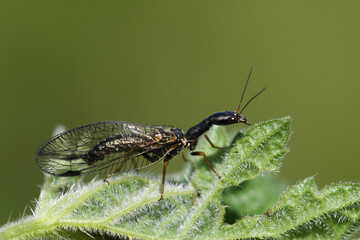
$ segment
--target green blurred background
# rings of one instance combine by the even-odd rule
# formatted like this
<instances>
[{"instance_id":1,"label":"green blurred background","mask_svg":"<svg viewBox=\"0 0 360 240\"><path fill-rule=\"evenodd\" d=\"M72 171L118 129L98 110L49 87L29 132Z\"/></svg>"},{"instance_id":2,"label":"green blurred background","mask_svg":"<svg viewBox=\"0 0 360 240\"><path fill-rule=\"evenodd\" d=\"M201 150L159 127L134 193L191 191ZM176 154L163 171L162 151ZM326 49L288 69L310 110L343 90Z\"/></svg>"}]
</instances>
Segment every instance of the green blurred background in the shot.
<instances>
[{"instance_id":1,"label":"green blurred background","mask_svg":"<svg viewBox=\"0 0 360 240\"><path fill-rule=\"evenodd\" d=\"M316 179L321 187L336 181L359 181L359 136L360 38L360 1L160 1L0 1L0 146L1 150L0 173L0 225L6 222L10 215L13 221L39 194L43 174L35 163L33 155L39 145L49 138L57 124L63 124L68 128L103 120L117 120L149 124L168 124L187 129L214 112L236 109L250 66L254 63L254 72L246 94L247 100L264 86L268 89L243 112L252 124L289 115L293 118L293 133L289 144L291 151L285 158L279 175L289 184L293 184L300 179L317 174ZM170 172L180 171L183 161L174 161L169 166ZM236 125L240 130L245 125Z\"/></svg>"}]
</instances>

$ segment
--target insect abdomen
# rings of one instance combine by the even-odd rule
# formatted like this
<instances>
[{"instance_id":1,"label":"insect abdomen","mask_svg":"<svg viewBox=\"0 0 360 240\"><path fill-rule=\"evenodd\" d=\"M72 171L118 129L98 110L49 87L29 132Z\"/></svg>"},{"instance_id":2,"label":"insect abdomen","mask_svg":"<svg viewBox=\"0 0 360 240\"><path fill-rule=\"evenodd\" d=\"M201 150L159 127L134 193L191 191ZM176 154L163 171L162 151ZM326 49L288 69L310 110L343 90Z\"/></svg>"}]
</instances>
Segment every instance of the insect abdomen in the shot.
<instances>
[{"instance_id":1,"label":"insect abdomen","mask_svg":"<svg viewBox=\"0 0 360 240\"><path fill-rule=\"evenodd\" d=\"M141 143L144 141L140 139L136 136L126 136L122 134L116 136L107 138L99 143L93 147L93 149L89 151L81 157L89 164L87 165L91 165L98 161L103 160L105 155L118 152L129 152Z\"/></svg>"}]
</instances>

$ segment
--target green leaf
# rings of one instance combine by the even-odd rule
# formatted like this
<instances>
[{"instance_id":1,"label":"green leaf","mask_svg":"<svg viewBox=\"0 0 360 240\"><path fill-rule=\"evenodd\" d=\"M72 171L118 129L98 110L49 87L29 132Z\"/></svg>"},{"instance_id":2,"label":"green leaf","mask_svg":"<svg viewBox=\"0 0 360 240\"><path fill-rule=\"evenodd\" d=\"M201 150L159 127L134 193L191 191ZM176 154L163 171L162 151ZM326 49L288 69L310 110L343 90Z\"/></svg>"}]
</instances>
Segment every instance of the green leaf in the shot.
<instances>
[{"instance_id":1,"label":"green leaf","mask_svg":"<svg viewBox=\"0 0 360 240\"><path fill-rule=\"evenodd\" d=\"M319 192L312 178L308 178L287 190L278 200L281 184L271 183L268 177L254 178L265 172L275 172L279 170L280 161L287 151L286 144L290 135L290 117L261 123L247 132L237 133L233 139L220 127L213 128L208 134L213 143L219 147L230 146L224 150L213 149L206 141L200 139L197 150L205 152L217 173L221 176L222 181L210 170L202 157L193 157L192 169L187 177L189 183L170 182L168 177L165 187L164 200L159 202L161 184L159 179L143 174L129 173L116 176L110 179L110 185L95 179L86 184L80 178L64 178L46 177L33 215L8 224L0 228L0 239L29 239L49 237L57 237L69 239L102 239L106 238L169 239L198 239L313 238L334 239L345 238L355 232L360 222L360 184L346 183L329 186ZM241 218L233 224L224 223L225 204L236 210ZM260 205L253 204L258 198ZM238 196L229 201L231 195Z\"/></svg>"},{"instance_id":2,"label":"green leaf","mask_svg":"<svg viewBox=\"0 0 360 240\"><path fill-rule=\"evenodd\" d=\"M264 174L266 175L261 175L252 180L244 182L238 186L230 187L224 190L223 195L223 203L226 207L225 212L225 222L232 224L237 220L245 216L252 216L264 214L267 211L273 207L280 197L285 187L278 177L268 174Z\"/></svg>"}]
</instances>

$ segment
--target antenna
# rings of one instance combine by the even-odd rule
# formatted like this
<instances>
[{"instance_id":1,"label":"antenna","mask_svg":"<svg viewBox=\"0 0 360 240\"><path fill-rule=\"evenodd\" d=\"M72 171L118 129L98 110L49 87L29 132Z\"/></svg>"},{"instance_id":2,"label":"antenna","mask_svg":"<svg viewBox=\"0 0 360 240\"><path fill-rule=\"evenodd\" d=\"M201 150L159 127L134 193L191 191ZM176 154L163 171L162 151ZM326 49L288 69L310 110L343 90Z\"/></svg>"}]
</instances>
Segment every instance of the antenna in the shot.
<instances>
[{"instance_id":1,"label":"antenna","mask_svg":"<svg viewBox=\"0 0 360 240\"><path fill-rule=\"evenodd\" d=\"M248 83L253 69L253 65L251 65L251 69L246 82L242 95L238 108L236 112L239 113L240 108L243 100L244 96L247 86ZM246 106L248 104L247 102ZM242 112L241 110L240 114Z\"/></svg>"},{"instance_id":2,"label":"antenna","mask_svg":"<svg viewBox=\"0 0 360 240\"><path fill-rule=\"evenodd\" d=\"M250 99L245 105L239 113L240 115L242 113L244 109L248 106L251 101L253 100L263 92L265 92L263 91L267 88L263 88L263 89Z\"/></svg>"}]
</instances>

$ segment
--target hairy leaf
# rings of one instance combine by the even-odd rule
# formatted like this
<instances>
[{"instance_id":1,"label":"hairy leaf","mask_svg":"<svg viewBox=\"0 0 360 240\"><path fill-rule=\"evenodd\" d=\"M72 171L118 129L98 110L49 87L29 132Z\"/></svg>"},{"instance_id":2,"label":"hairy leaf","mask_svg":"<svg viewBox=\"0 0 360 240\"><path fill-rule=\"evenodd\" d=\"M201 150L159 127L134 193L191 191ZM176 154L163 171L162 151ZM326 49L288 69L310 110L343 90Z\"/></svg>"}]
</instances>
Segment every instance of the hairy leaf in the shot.
<instances>
[{"instance_id":1,"label":"hairy leaf","mask_svg":"<svg viewBox=\"0 0 360 240\"><path fill-rule=\"evenodd\" d=\"M237 133L233 138L220 127L213 128L208 134L213 143L220 147L230 146L223 150L214 149L204 140L199 141L197 149L205 152L217 173L221 176L221 180L210 170L202 157L193 157L192 171L187 171L189 182L166 181L164 200L159 202L161 184L160 179L143 174L132 173L122 174L111 178L109 185L100 180L93 180L85 185L79 178L56 178L47 176L33 214L16 222L5 225L0 230L0 239L30 239L52 237L71 239L135 238L140 239L208 239L301 238L310 238L337 239L351 237L358 228L360 221L360 184L345 183L329 186L319 191L312 177L307 178L298 184L286 190L274 206L272 205L279 195L279 185L266 185L275 186L273 191L262 191L257 176L265 172L275 172L279 170L280 161L287 151L286 144L290 135L290 117L269 121L255 126L245 133ZM224 223L225 205L236 208L242 217L232 224ZM254 205L251 201L256 201L258 195L260 205ZM236 196L231 201L225 196ZM260 201L260 199L273 199L268 201ZM253 213L250 209L258 209ZM237 186L243 186L243 190Z\"/></svg>"}]
</instances>

